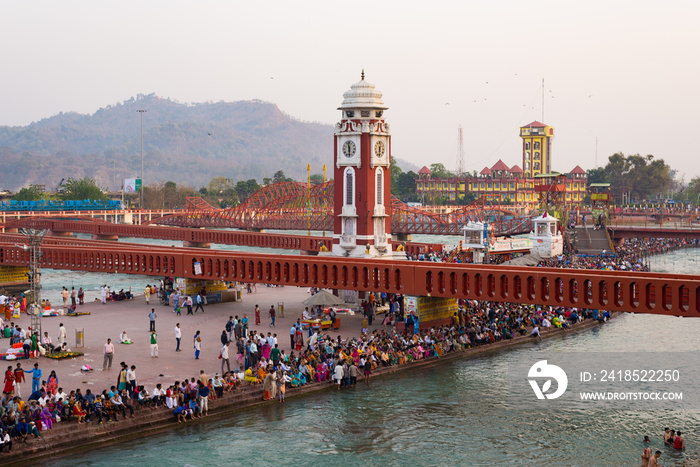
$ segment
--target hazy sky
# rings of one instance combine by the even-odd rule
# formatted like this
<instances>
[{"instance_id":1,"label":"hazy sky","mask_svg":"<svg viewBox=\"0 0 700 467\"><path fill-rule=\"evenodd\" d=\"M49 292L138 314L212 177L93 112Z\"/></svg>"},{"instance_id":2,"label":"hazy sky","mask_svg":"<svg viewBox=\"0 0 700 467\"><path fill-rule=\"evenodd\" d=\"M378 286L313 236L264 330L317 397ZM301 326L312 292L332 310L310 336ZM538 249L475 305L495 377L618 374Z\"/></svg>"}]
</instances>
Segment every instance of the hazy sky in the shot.
<instances>
[{"instance_id":1,"label":"hazy sky","mask_svg":"<svg viewBox=\"0 0 700 467\"><path fill-rule=\"evenodd\" d=\"M552 169L567 172L579 163L584 169L594 168L597 136L599 166L614 152L650 154L663 158L687 180L700 174L700 140L696 130L700 122L700 1L685 1L449 1L195 1L48 1L3 2L0 8L0 35L3 74L0 89L0 125L25 125L65 110L90 113L140 93L172 98L180 102L259 99L277 104L281 110L301 120L336 123L343 94L366 71L366 79L383 92L392 133L393 154L419 166L440 161L453 171L456 166L458 124L464 127L466 169L478 170L502 158L507 165L521 164L518 127L542 118L541 79L545 79L545 122L555 127ZM329 138L329 162L333 144Z\"/></svg>"}]
</instances>

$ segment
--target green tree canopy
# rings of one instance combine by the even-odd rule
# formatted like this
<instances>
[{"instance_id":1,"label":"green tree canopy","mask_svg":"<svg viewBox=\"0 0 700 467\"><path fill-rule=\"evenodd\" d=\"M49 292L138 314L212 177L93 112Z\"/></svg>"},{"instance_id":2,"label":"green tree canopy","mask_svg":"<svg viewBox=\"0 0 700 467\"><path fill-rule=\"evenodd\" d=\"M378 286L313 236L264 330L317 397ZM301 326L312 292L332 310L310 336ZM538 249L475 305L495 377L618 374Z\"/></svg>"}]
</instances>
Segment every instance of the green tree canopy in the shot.
<instances>
[{"instance_id":1,"label":"green tree canopy","mask_svg":"<svg viewBox=\"0 0 700 467\"><path fill-rule=\"evenodd\" d=\"M223 208L234 206L238 203L238 195L234 181L222 176L217 176L210 181L205 192L209 195L211 201Z\"/></svg>"},{"instance_id":2,"label":"green tree canopy","mask_svg":"<svg viewBox=\"0 0 700 467\"><path fill-rule=\"evenodd\" d=\"M439 178L450 178L454 177L454 174L445 168L445 166L441 163L434 163L430 165L430 169L432 173L432 177Z\"/></svg>"},{"instance_id":3,"label":"green tree canopy","mask_svg":"<svg viewBox=\"0 0 700 467\"><path fill-rule=\"evenodd\" d=\"M43 199L44 194L42 189L37 185L31 185L28 187L23 188L18 192L11 198L12 200L23 201L37 201Z\"/></svg>"},{"instance_id":4,"label":"green tree canopy","mask_svg":"<svg viewBox=\"0 0 700 467\"><path fill-rule=\"evenodd\" d=\"M273 175L272 181L273 183L290 182L294 180L286 177L283 170L279 170Z\"/></svg>"},{"instance_id":5,"label":"green tree canopy","mask_svg":"<svg viewBox=\"0 0 700 467\"><path fill-rule=\"evenodd\" d=\"M589 183L610 183L612 191L618 200L622 200L621 193L629 193L633 201L641 201L663 196L672 183L672 171L663 159L655 159L653 155L641 156L637 154L626 156L622 153L615 153L609 157L608 162L606 166L587 171Z\"/></svg>"},{"instance_id":6,"label":"green tree canopy","mask_svg":"<svg viewBox=\"0 0 700 467\"><path fill-rule=\"evenodd\" d=\"M100 187L98 187L94 179L89 177L86 177L78 180L70 178L63 184L60 196L62 200L83 200L87 199L94 200L104 200L109 198L107 196Z\"/></svg>"},{"instance_id":7,"label":"green tree canopy","mask_svg":"<svg viewBox=\"0 0 700 467\"><path fill-rule=\"evenodd\" d=\"M238 195L239 200L242 202L246 200L249 197L256 191L261 188L255 179L250 179L246 181L238 181L236 184L235 189Z\"/></svg>"}]
</instances>

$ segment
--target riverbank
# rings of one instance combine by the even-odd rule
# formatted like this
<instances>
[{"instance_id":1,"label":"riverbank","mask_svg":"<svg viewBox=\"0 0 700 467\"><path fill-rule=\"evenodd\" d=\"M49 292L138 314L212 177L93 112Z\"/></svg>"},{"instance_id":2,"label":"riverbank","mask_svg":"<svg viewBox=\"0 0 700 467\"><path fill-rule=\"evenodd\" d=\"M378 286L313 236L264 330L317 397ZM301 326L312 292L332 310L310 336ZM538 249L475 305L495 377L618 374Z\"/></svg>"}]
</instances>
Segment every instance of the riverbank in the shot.
<instances>
[{"instance_id":1,"label":"riverbank","mask_svg":"<svg viewBox=\"0 0 700 467\"><path fill-rule=\"evenodd\" d=\"M57 424L54 429L46 433L42 440L32 440L28 444L16 446L12 457L14 465L24 465L55 456L65 456L115 443L146 436L180 427L206 423L211 419L222 418L244 409L278 403L261 401L262 389L260 385L244 385L220 399L210 402L209 416L188 422L184 425L178 424L171 410L161 409L152 410L146 409L138 411L135 418L98 426L92 424L78 425L74 422ZM527 337L518 337L513 339L446 354L439 358L421 360L407 364L377 369L371 377L376 378L402 371L436 366L460 359L478 357L518 346L526 345L534 339ZM289 399L334 388L330 382L308 384L300 388L288 388L287 398ZM550 339L590 329L599 325L596 321L588 320L568 330L559 329L543 332L542 339Z\"/></svg>"}]
</instances>

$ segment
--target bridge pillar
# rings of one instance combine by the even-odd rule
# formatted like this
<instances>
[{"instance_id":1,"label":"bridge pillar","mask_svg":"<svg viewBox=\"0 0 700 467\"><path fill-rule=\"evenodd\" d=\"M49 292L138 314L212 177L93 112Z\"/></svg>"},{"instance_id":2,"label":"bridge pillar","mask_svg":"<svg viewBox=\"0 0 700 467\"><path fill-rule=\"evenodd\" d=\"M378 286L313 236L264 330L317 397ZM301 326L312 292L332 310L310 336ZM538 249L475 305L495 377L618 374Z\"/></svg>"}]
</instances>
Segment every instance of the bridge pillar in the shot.
<instances>
[{"instance_id":1,"label":"bridge pillar","mask_svg":"<svg viewBox=\"0 0 700 467\"><path fill-rule=\"evenodd\" d=\"M395 241L399 242L408 241L412 241L412 234L408 233L398 233L396 234L392 234L392 239Z\"/></svg>"},{"instance_id":2,"label":"bridge pillar","mask_svg":"<svg viewBox=\"0 0 700 467\"><path fill-rule=\"evenodd\" d=\"M19 233L19 229L17 228L4 228L4 233L12 233L16 234Z\"/></svg>"},{"instance_id":3,"label":"bridge pillar","mask_svg":"<svg viewBox=\"0 0 700 467\"><path fill-rule=\"evenodd\" d=\"M47 233L47 236L54 237L74 237L74 236L73 232L67 231L54 231L52 230Z\"/></svg>"},{"instance_id":4,"label":"bridge pillar","mask_svg":"<svg viewBox=\"0 0 700 467\"><path fill-rule=\"evenodd\" d=\"M192 248L211 248L211 243L207 242L186 241L183 241L183 247Z\"/></svg>"},{"instance_id":5,"label":"bridge pillar","mask_svg":"<svg viewBox=\"0 0 700 467\"><path fill-rule=\"evenodd\" d=\"M264 233L265 233L265 229L261 228L250 228L246 230L248 230L253 232Z\"/></svg>"},{"instance_id":6,"label":"bridge pillar","mask_svg":"<svg viewBox=\"0 0 700 467\"><path fill-rule=\"evenodd\" d=\"M98 234L92 234L91 237L92 240L101 240L118 241L118 235Z\"/></svg>"}]
</instances>

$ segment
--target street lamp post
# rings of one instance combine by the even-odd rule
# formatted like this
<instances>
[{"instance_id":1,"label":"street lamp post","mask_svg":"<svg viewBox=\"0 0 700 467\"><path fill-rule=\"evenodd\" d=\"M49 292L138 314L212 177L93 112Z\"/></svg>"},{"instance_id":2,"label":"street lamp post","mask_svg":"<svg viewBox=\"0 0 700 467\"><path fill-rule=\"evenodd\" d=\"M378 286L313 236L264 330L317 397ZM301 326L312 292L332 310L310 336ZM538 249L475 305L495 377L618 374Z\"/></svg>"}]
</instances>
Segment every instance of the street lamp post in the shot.
<instances>
[{"instance_id":1,"label":"street lamp post","mask_svg":"<svg viewBox=\"0 0 700 467\"><path fill-rule=\"evenodd\" d=\"M311 217L311 211L312 207L311 202L311 183L310 179L311 173L310 175L311 170L310 163L307 166L308 177L307 182L307 206L308 228L308 234L310 237Z\"/></svg>"},{"instance_id":2,"label":"street lamp post","mask_svg":"<svg viewBox=\"0 0 700 467\"><path fill-rule=\"evenodd\" d=\"M138 109L137 112L139 112L141 117L140 119L141 121L141 189L140 187L141 195L140 207L142 211L144 207L144 196L143 192L144 188L144 169L143 146L143 113L148 111L144 109Z\"/></svg>"},{"instance_id":3,"label":"street lamp post","mask_svg":"<svg viewBox=\"0 0 700 467\"><path fill-rule=\"evenodd\" d=\"M327 168L325 163L324 162L323 169L323 182L325 186L326 180L326 174ZM324 228L323 233L324 238L326 233L325 229ZM322 207L325 211L325 206L323 206Z\"/></svg>"},{"instance_id":4,"label":"street lamp post","mask_svg":"<svg viewBox=\"0 0 700 467\"><path fill-rule=\"evenodd\" d=\"M43 238L48 231L47 229L41 230L23 228L18 231L27 238L27 242L30 246L22 245L23 250L30 252L30 265L32 301L30 304L30 315L32 331L40 340L42 335L41 324L41 315L42 311L40 306L41 300L41 277L39 261L42 256L40 248Z\"/></svg>"}]
</instances>

